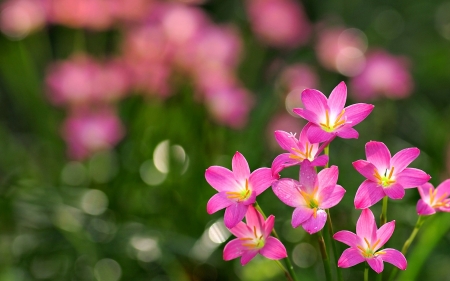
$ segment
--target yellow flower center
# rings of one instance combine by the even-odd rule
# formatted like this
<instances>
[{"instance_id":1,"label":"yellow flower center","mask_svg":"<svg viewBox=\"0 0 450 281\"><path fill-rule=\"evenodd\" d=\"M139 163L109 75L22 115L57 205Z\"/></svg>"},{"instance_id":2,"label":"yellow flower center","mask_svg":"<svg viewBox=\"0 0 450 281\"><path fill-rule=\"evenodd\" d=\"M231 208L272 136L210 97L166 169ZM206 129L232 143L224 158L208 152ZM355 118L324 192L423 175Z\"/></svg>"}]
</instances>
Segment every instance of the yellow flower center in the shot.
<instances>
[{"instance_id":1,"label":"yellow flower center","mask_svg":"<svg viewBox=\"0 0 450 281\"><path fill-rule=\"evenodd\" d=\"M313 145L307 142L306 141L306 146L305 151L301 151L301 150L294 148L290 148L297 154L291 154L289 157L289 158L297 160L302 161L305 159L312 160L313 155L312 154Z\"/></svg>"},{"instance_id":2,"label":"yellow flower center","mask_svg":"<svg viewBox=\"0 0 450 281\"><path fill-rule=\"evenodd\" d=\"M393 179L394 166L389 170L388 168L382 176L379 174L377 169L374 170L374 178L375 176L378 180L378 184L382 185L383 187L387 187L394 183L395 183L395 179Z\"/></svg>"},{"instance_id":3,"label":"yellow flower center","mask_svg":"<svg viewBox=\"0 0 450 281\"><path fill-rule=\"evenodd\" d=\"M226 192L227 196L227 198L234 200L238 201L236 202L241 202L247 200L251 195L252 191L249 189L248 184L248 179L246 179L245 186L245 188L239 191L234 191Z\"/></svg>"},{"instance_id":4,"label":"yellow flower center","mask_svg":"<svg viewBox=\"0 0 450 281\"><path fill-rule=\"evenodd\" d=\"M299 190L300 193L303 197L308 207L313 210L313 217L316 218L317 216L317 211L319 208L319 204L318 199L316 195L318 190L318 186L315 186L313 192L309 194L310 193L304 192L306 191Z\"/></svg>"},{"instance_id":5,"label":"yellow flower center","mask_svg":"<svg viewBox=\"0 0 450 281\"><path fill-rule=\"evenodd\" d=\"M366 238L364 238L364 240L366 244L367 247L365 247L358 245L357 247L360 251L364 258L372 258L376 255L386 254L384 253L386 252L380 251L375 253L375 248L380 242L379 238L373 245L370 244Z\"/></svg>"},{"instance_id":6,"label":"yellow flower center","mask_svg":"<svg viewBox=\"0 0 450 281\"><path fill-rule=\"evenodd\" d=\"M334 121L330 120L330 116L328 110L325 111L326 115L326 118L325 123L320 123L322 129L327 132L332 132L344 124L345 124L346 121L344 117L345 110L343 109L340 114L336 117Z\"/></svg>"},{"instance_id":7,"label":"yellow flower center","mask_svg":"<svg viewBox=\"0 0 450 281\"><path fill-rule=\"evenodd\" d=\"M256 226L253 226L253 236L255 237L249 237L239 238L242 242L243 240L242 246L246 247L249 249L259 249L263 248L265 244L265 240L263 236L264 235L258 235L256 230Z\"/></svg>"},{"instance_id":8,"label":"yellow flower center","mask_svg":"<svg viewBox=\"0 0 450 281\"><path fill-rule=\"evenodd\" d=\"M450 199L446 198L449 194L447 193L445 193L438 198L436 200L437 190L436 188L433 192L431 188L429 190L430 206L434 208L445 207L450 207Z\"/></svg>"}]
</instances>

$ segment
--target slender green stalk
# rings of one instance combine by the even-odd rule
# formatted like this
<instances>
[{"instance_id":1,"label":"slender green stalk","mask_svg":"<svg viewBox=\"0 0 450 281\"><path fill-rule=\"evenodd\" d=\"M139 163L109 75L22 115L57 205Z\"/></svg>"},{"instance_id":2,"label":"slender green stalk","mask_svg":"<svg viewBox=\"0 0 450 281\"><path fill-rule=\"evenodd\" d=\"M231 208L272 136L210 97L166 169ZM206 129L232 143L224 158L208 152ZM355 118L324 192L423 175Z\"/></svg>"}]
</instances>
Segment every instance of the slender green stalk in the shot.
<instances>
[{"instance_id":1,"label":"slender green stalk","mask_svg":"<svg viewBox=\"0 0 450 281\"><path fill-rule=\"evenodd\" d=\"M339 281L343 281L343 277L341 269L337 265L338 256L337 247L334 239L333 238L334 232L331 217L329 210L330 209L326 209L327 214L328 232L330 236L331 244L334 257L336 262L334 264L336 269L337 275Z\"/></svg>"},{"instance_id":2,"label":"slender green stalk","mask_svg":"<svg viewBox=\"0 0 450 281\"><path fill-rule=\"evenodd\" d=\"M369 266L367 262L365 262L364 278L364 281L368 281L369 279Z\"/></svg>"},{"instance_id":3,"label":"slender green stalk","mask_svg":"<svg viewBox=\"0 0 450 281\"><path fill-rule=\"evenodd\" d=\"M386 223L387 221L387 212L388 198L386 195L383 199L382 206L382 212L380 218L380 227Z\"/></svg>"},{"instance_id":4,"label":"slender green stalk","mask_svg":"<svg viewBox=\"0 0 450 281\"><path fill-rule=\"evenodd\" d=\"M279 260L276 260L274 261L278 264L285 274L286 277L288 281L294 281L291 276L289 272L288 271Z\"/></svg>"},{"instance_id":5,"label":"slender green stalk","mask_svg":"<svg viewBox=\"0 0 450 281\"><path fill-rule=\"evenodd\" d=\"M324 150L324 154L328 156L329 156L329 144L325 146ZM325 168L328 168L329 166L329 160L325 166Z\"/></svg>"},{"instance_id":6,"label":"slender green stalk","mask_svg":"<svg viewBox=\"0 0 450 281\"><path fill-rule=\"evenodd\" d=\"M329 257L328 256L326 247L322 232L322 230L321 229L318 233L317 231L319 246L320 250L324 267L326 278L327 281L332 281L331 270Z\"/></svg>"},{"instance_id":7,"label":"slender green stalk","mask_svg":"<svg viewBox=\"0 0 450 281\"><path fill-rule=\"evenodd\" d=\"M284 259L287 265L287 271L285 271L286 277L289 281L297 281L297 277L296 277L294 269L291 261L288 254L288 256ZM267 216L266 216L257 202L255 202L254 207L262 214L265 219L267 219ZM274 228L272 231L273 236L279 240L281 241L281 240Z\"/></svg>"},{"instance_id":8,"label":"slender green stalk","mask_svg":"<svg viewBox=\"0 0 450 281\"><path fill-rule=\"evenodd\" d=\"M420 228L423 224L428 218L430 216L421 216L419 215L418 219L414 228L408 239L405 242L403 246L402 251L403 255L407 255L406 254L409 248L416 236ZM389 279L390 281L395 279L395 275L396 276L398 272L398 268L395 267L392 271Z\"/></svg>"}]
</instances>

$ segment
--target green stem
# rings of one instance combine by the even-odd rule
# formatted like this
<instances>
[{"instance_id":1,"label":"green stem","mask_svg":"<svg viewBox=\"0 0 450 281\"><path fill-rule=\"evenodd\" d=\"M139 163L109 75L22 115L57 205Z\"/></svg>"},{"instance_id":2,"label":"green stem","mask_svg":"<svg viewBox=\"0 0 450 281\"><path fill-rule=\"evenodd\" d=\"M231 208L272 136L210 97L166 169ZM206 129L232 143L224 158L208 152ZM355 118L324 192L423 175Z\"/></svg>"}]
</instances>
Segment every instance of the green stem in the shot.
<instances>
[{"instance_id":1,"label":"green stem","mask_svg":"<svg viewBox=\"0 0 450 281\"><path fill-rule=\"evenodd\" d=\"M297 281L297 277L296 277L292 263L288 255L285 259L285 261L287 265L287 271L285 271L286 278L290 281ZM266 216L257 202L255 202L254 207L262 214L265 219L267 219L267 216ZM281 240L274 228L272 231L273 236L279 240L281 241Z\"/></svg>"},{"instance_id":2,"label":"green stem","mask_svg":"<svg viewBox=\"0 0 450 281\"><path fill-rule=\"evenodd\" d=\"M338 279L339 281L343 281L343 277L341 269L338 267L337 266L338 255L337 248L335 241L333 238L334 232L331 217L329 209L326 209L327 214L328 232L330 236L331 244L334 257L336 262L335 261L335 266L337 274Z\"/></svg>"},{"instance_id":3,"label":"green stem","mask_svg":"<svg viewBox=\"0 0 450 281\"><path fill-rule=\"evenodd\" d=\"M380 218L380 227L386 223L387 221L387 212L388 198L386 195L383 199L382 206L382 212Z\"/></svg>"},{"instance_id":4,"label":"green stem","mask_svg":"<svg viewBox=\"0 0 450 281\"><path fill-rule=\"evenodd\" d=\"M275 260L275 261L280 267L283 271L284 272L287 279L287 280L292 281L294 281L291 276L289 272L287 270L279 260Z\"/></svg>"},{"instance_id":5,"label":"green stem","mask_svg":"<svg viewBox=\"0 0 450 281\"><path fill-rule=\"evenodd\" d=\"M317 231L318 237L318 241L324 267L326 278L327 281L331 281L332 280L331 273L330 261L327 252L325 242L323 236L322 231L321 229L318 233Z\"/></svg>"},{"instance_id":6,"label":"green stem","mask_svg":"<svg viewBox=\"0 0 450 281\"><path fill-rule=\"evenodd\" d=\"M419 215L418 219L414 228L408 239L405 242L402 249L402 254L405 256L409 248L416 236L420 228L429 216L421 216ZM392 271L389 279L390 281L395 279L395 277L398 272L398 268L395 267Z\"/></svg>"},{"instance_id":7,"label":"green stem","mask_svg":"<svg viewBox=\"0 0 450 281\"><path fill-rule=\"evenodd\" d=\"M329 156L329 143L324 149L324 153L325 155ZM329 166L329 161L330 163L329 159L328 161L324 168L328 168Z\"/></svg>"},{"instance_id":8,"label":"green stem","mask_svg":"<svg viewBox=\"0 0 450 281\"><path fill-rule=\"evenodd\" d=\"M367 262L365 262L364 278L364 281L368 281L369 280L368 276L369 278L369 266Z\"/></svg>"}]
</instances>

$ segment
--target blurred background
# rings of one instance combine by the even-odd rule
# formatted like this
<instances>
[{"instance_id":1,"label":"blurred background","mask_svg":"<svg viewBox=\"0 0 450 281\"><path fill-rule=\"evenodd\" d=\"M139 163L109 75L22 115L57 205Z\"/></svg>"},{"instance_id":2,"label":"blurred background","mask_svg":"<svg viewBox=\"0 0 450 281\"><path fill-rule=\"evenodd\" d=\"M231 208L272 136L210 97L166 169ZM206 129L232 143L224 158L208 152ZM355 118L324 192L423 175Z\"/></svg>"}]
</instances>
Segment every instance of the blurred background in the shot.
<instances>
[{"instance_id":1,"label":"blurred background","mask_svg":"<svg viewBox=\"0 0 450 281\"><path fill-rule=\"evenodd\" d=\"M360 134L359 140L335 140L330 147L330 163L340 168L339 182L347 191L343 201L331 210L336 230L353 230L360 212L353 208L354 194L364 178L352 168L352 161L365 158L364 145L369 140L385 141L393 154L406 147L419 147L422 155L410 166L426 170L435 186L449 177L450 169L450 1L401 1L221 0L1 0L0 30L0 281L19 280L175 281L254 280L283 280L284 276L275 262L257 257L243 268L238 260L226 262L222 259L223 246L231 238L222 221L223 211L208 216L205 205L215 191L204 179L205 169L215 164L231 168L231 159L236 151L243 153L252 168L268 167L281 151L273 136L274 129L299 133L305 122L292 114L292 108L301 107L300 93L305 88L317 88L327 96L341 80L347 83L349 97L346 104L363 102L376 104L373 113L356 128ZM409 268L397 280L449 280L450 215L440 213L426 222L407 256ZM275 227L286 246L300 280L325 280L316 238L290 226L292 208L284 206L269 189L257 199L265 213L276 215ZM400 249L412 230L417 219L415 206L419 196L416 189L407 190L404 200L389 202L388 221L396 219L396 229L387 247ZM365 267L361 264L343 271L346 280L361 278ZM298 167L282 171L282 177L298 178ZM380 212L380 203L372 208L378 219ZM393 266L385 264L385 280ZM338 243L339 253L347 247Z\"/></svg>"}]
</instances>

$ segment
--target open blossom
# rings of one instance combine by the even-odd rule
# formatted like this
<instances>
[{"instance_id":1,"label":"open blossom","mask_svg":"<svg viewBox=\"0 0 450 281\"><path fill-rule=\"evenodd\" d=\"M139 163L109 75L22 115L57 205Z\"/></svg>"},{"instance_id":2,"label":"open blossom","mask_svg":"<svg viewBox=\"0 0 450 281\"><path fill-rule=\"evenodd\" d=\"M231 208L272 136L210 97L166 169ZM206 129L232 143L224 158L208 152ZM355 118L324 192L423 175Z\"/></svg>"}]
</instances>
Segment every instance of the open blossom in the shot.
<instances>
[{"instance_id":1,"label":"open blossom","mask_svg":"<svg viewBox=\"0 0 450 281\"><path fill-rule=\"evenodd\" d=\"M314 168L308 160L304 160L301 165L300 170L300 182L290 179L281 179L273 184L273 190L275 194L281 201L287 205L295 208L292 217L292 226L295 228L301 225L308 233L312 234L321 230L325 225L327 218L327 214L325 210L338 204L345 194L345 190L342 186L337 185L338 173L338 166L333 166L321 170L317 175Z\"/></svg>"},{"instance_id":2,"label":"open blossom","mask_svg":"<svg viewBox=\"0 0 450 281\"><path fill-rule=\"evenodd\" d=\"M401 150L392 157L386 145L381 142L371 141L366 144L365 148L367 160L358 160L353 163L354 168L360 173L367 178L360 186L356 193L354 201L355 207L359 209L364 209L369 207L380 201L383 197L387 196L392 199L402 199L405 193L405 189L417 187L427 182L431 177L423 171L415 168L407 168L407 166L419 156L420 152L419 148L409 148Z\"/></svg>"},{"instance_id":3,"label":"open blossom","mask_svg":"<svg viewBox=\"0 0 450 281\"><path fill-rule=\"evenodd\" d=\"M416 207L418 215L431 215L439 211L446 212L450 212L450 179L448 179L443 182L435 189L431 183L426 183L418 187L419 192L421 197L418 202Z\"/></svg>"},{"instance_id":4,"label":"open blossom","mask_svg":"<svg viewBox=\"0 0 450 281\"><path fill-rule=\"evenodd\" d=\"M357 222L356 229L356 234L346 230L335 233L333 237L336 240L351 247L344 251L338 261L338 266L342 268L347 268L366 261L372 269L378 273L382 272L384 267L384 262L390 263L402 270L406 270L407 264L406 259L402 253L395 249L387 248L380 250L391 237L395 228L395 221L389 222L377 229L374 216L370 209L364 209L361 214Z\"/></svg>"},{"instance_id":5,"label":"open blossom","mask_svg":"<svg viewBox=\"0 0 450 281\"><path fill-rule=\"evenodd\" d=\"M374 107L373 105L361 103L351 105L344 108L347 97L347 88L345 83L341 82L332 91L328 99L324 94L317 90L313 89L307 89L302 92L301 98L305 108L295 108L294 112L300 116L313 124L306 134L310 142L315 143L328 141L336 136L347 139L354 138L358 138L359 134L353 127L365 119L370 114Z\"/></svg>"},{"instance_id":6,"label":"open blossom","mask_svg":"<svg viewBox=\"0 0 450 281\"><path fill-rule=\"evenodd\" d=\"M246 223L241 221L229 231L238 238L230 241L224 248L223 257L226 261L240 257L241 257L241 264L245 265L258 254L258 253L267 258L274 260L278 260L287 257L287 253L283 244L277 239L269 235L273 231L275 217L271 214L265 221L261 214L251 205L250 205L246 214Z\"/></svg>"},{"instance_id":7,"label":"open blossom","mask_svg":"<svg viewBox=\"0 0 450 281\"><path fill-rule=\"evenodd\" d=\"M273 182L272 174L270 168L260 168L251 173L247 161L241 153L236 152L232 160L232 171L226 168L219 166L212 166L207 169L205 173L205 178L210 185L219 192L210 199L207 204L207 211L210 215L226 207L224 218L224 222L227 228L232 228L238 224L244 217L250 205L256 202L256 196L260 194L268 188Z\"/></svg>"},{"instance_id":8,"label":"open blossom","mask_svg":"<svg viewBox=\"0 0 450 281\"><path fill-rule=\"evenodd\" d=\"M306 159L310 161L313 166L325 166L328 162L328 155L323 155L319 156L315 154L317 154L319 147L319 143L311 144L306 137L306 133L311 124L312 123L308 123L302 130L299 136L299 139L297 140L294 134L279 130L275 131L275 138L278 143L283 149L288 151L288 153L284 153L277 156L274 160L272 166L272 173L276 174L277 173L286 167L288 167L302 163L302 161Z\"/></svg>"}]
</instances>

